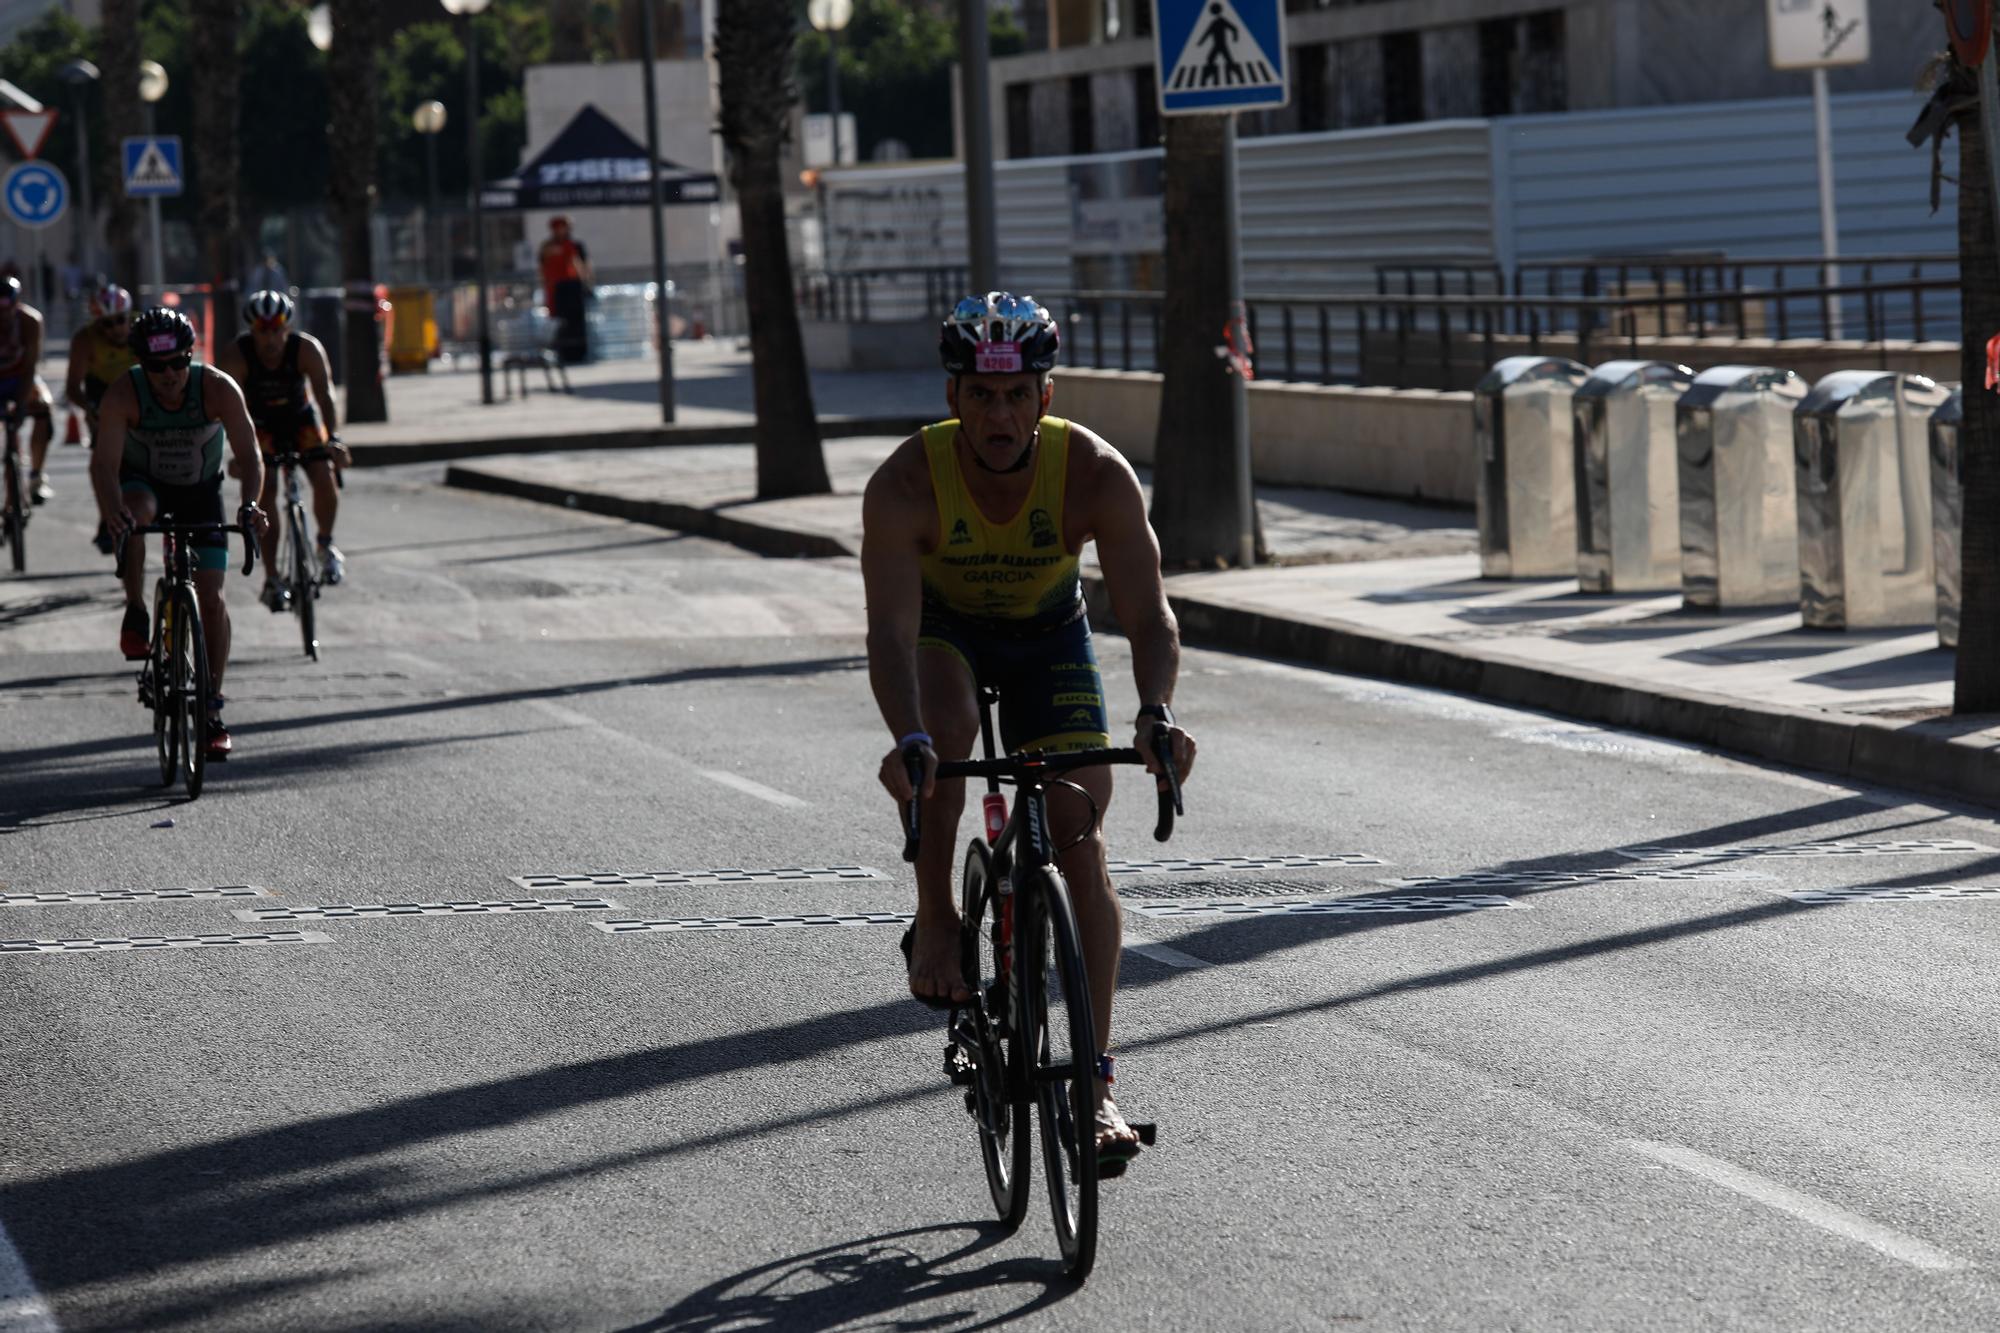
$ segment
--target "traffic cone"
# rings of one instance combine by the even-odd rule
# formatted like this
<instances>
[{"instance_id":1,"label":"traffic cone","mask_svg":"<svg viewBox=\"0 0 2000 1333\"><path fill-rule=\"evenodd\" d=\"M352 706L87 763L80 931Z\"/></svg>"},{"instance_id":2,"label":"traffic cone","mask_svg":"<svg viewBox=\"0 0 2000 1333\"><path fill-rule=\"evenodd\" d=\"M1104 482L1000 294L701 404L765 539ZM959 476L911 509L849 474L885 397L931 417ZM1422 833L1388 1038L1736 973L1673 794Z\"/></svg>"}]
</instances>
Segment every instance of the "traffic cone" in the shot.
<instances>
[{"instance_id":1,"label":"traffic cone","mask_svg":"<svg viewBox=\"0 0 2000 1333\"><path fill-rule=\"evenodd\" d=\"M62 443L66 446L74 446L82 444L82 436L80 415L74 408L67 413L67 422Z\"/></svg>"}]
</instances>

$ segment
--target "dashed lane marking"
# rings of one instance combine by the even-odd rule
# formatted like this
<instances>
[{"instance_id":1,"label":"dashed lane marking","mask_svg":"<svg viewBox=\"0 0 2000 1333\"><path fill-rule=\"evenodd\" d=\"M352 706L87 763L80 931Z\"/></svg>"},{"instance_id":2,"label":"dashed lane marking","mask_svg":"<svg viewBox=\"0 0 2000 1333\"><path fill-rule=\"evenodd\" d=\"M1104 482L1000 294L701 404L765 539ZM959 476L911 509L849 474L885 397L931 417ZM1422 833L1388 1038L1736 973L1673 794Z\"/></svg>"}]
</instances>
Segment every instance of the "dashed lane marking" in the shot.
<instances>
[{"instance_id":1,"label":"dashed lane marking","mask_svg":"<svg viewBox=\"0 0 2000 1333\"><path fill-rule=\"evenodd\" d=\"M1230 900L1194 900L1134 903L1129 910L1156 920L1198 916L1366 915L1463 912L1485 910L1531 910L1526 904L1500 896L1465 895L1443 896L1357 896L1337 898Z\"/></svg>"},{"instance_id":2,"label":"dashed lane marking","mask_svg":"<svg viewBox=\"0 0 2000 1333\"><path fill-rule=\"evenodd\" d=\"M529 890L689 887L760 883L854 880L880 880L886 878L881 871L867 866L846 865L818 867L785 867L769 869L746 869L728 868L692 871L600 872L522 875L512 877L512 882Z\"/></svg>"},{"instance_id":3,"label":"dashed lane marking","mask_svg":"<svg viewBox=\"0 0 2000 1333\"><path fill-rule=\"evenodd\" d=\"M722 917L693 917L647 920L620 920L591 922L596 928L610 934L666 932L744 930L822 927L859 927L904 925L914 920L914 914L901 912L875 912L848 914L751 915Z\"/></svg>"},{"instance_id":4,"label":"dashed lane marking","mask_svg":"<svg viewBox=\"0 0 2000 1333\"><path fill-rule=\"evenodd\" d=\"M1742 859L1758 857L1817 858L1932 855L1964 855L1996 852L2000 849L1970 841L1953 839L1929 840L1831 841L1784 844L1733 844L1703 848L1681 848L1661 846L1645 846L1621 849L1618 855L1640 861L1670 861L1713 859Z\"/></svg>"},{"instance_id":5,"label":"dashed lane marking","mask_svg":"<svg viewBox=\"0 0 2000 1333\"><path fill-rule=\"evenodd\" d=\"M1627 1139L1622 1146L1641 1155L1709 1181L1755 1201L1788 1214L1832 1234L1863 1244L1897 1261L1923 1270L1946 1271L1965 1268L1968 1262L1916 1238L1846 1210L1826 1200L1802 1192L1733 1164L1674 1143Z\"/></svg>"},{"instance_id":6,"label":"dashed lane marking","mask_svg":"<svg viewBox=\"0 0 2000 1333\"><path fill-rule=\"evenodd\" d=\"M711 781L752 797L783 808L796 809L808 808L809 802L737 774L722 770L697 769L699 775Z\"/></svg>"},{"instance_id":7,"label":"dashed lane marking","mask_svg":"<svg viewBox=\"0 0 2000 1333\"><path fill-rule=\"evenodd\" d=\"M1376 881L1390 887L1434 889L1536 887L1614 883L1694 880L1756 881L1772 879L1770 875L1724 867L1688 867L1638 870L1610 869L1563 871L1472 872L1438 876L1414 876Z\"/></svg>"},{"instance_id":8,"label":"dashed lane marking","mask_svg":"<svg viewBox=\"0 0 2000 1333\"><path fill-rule=\"evenodd\" d=\"M56 892L0 892L0 907L109 904L149 901L212 900L236 898L260 898L273 896L267 888L243 885L208 888L182 888Z\"/></svg>"},{"instance_id":9,"label":"dashed lane marking","mask_svg":"<svg viewBox=\"0 0 2000 1333\"><path fill-rule=\"evenodd\" d=\"M1770 891L1804 904L1878 903L1938 900L2000 900L2000 886L1960 884L1938 884L1905 886L1860 886L1829 888L1774 887Z\"/></svg>"},{"instance_id":10,"label":"dashed lane marking","mask_svg":"<svg viewBox=\"0 0 2000 1333\"><path fill-rule=\"evenodd\" d=\"M241 909L232 913L237 919L249 922L317 919L353 919L368 918L613 910L626 910L621 903L608 899L537 899L482 901L469 900L384 904L333 904L313 906Z\"/></svg>"},{"instance_id":11,"label":"dashed lane marking","mask_svg":"<svg viewBox=\"0 0 2000 1333\"><path fill-rule=\"evenodd\" d=\"M288 944L327 944L333 942L329 936L313 931L281 931L264 933L121 937L0 940L0 955L103 952L214 947L241 947Z\"/></svg>"},{"instance_id":12,"label":"dashed lane marking","mask_svg":"<svg viewBox=\"0 0 2000 1333\"><path fill-rule=\"evenodd\" d=\"M1209 966L1207 961L1166 945L1129 934L1122 941L1124 950L1177 969L1195 969Z\"/></svg>"},{"instance_id":13,"label":"dashed lane marking","mask_svg":"<svg viewBox=\"0 0 2000 1333\"><path fill-rule=\"evenodd\" d=\"M1370 867L1392 864L1362 852L1288 855L1146 860L1111 860L1107 867L1112 876L1260 869L1301 869L1353 866Z\"/></svg>"}]
</instances>

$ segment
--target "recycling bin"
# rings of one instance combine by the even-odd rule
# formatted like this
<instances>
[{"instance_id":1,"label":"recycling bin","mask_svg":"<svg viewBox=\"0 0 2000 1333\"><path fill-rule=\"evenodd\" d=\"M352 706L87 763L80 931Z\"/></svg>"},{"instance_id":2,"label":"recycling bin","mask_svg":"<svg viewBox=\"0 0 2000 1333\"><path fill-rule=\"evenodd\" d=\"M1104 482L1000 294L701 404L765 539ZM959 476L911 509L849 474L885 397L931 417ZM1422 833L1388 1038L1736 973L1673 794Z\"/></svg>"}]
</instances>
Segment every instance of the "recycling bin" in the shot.
<instances>
[{"instance_id":1,"label":"recycling bin","mask_svg":"<svg viewBox=\"0 0 2000 1333\"><path fill-rule=\"evenodd\" d=\"M1702 371L1676 404L1681 584L1686 608L1720 610L1792 604L1799 595L1798 534L1792 436L1794 411L1806 392L1806 384L1793 372L1768 367L1729 365Z\"/></svg>"},{"instance_id":2,"label":"recycling bin","mask_svg":"<svg viewBox=\"0 0 2000 1333\"><path fill-rule=\"evenodd\" d=\"M1962 391L1954 390L1929 418L1933 550L1936 598L1936 622L1940 643L1946 647L1957 647L1961 601L1961 538L1963 526L1962 475L1960 445L1963 416Z\"/></svg>"},{"instance_id":3,"label":"recycling bin","mask_svg":"<svg viewBox=\"0 0 2000 1333\"><path fill-rule=\"evenodd\" d=\"M1870 628L1933 624L1936 606L1927 436L1929 416L1948 396L1934 381L1920 375L1875 371L1840 371L1819 380L1793 413L1802 620L1809 629Z\"/></svg>"},{"instance_id":4,"label":"recycling bin","mask_svg":"<svg viewBox=\"0 0 2000 1333\"><path fill-rule=\"evenodd\" d=\"M1557 576L1574 572L1576 562L1571 403L1575 391L1590 376L1586 367L1562 357L1520 356L1499 360L1479 382L1474 391L1475 436L1479 453L1477 508L1482 577L1498 579Z\"/></svg>"},{"instance_id":5,"label":"recycling bin","mask_svg":"<svg viewBox=\"0 0 2000 1333\"><path fill-rule=\"evenodd\" d=\"M1585 592L1652 592L1681 586L1680 491L1674 464L1674 405L1694 380L1694 371L1669 361L1607 361L1591 373L1571 405L1573 446L1576 457L1576 581Z\"/></svg>"}]
</instances>

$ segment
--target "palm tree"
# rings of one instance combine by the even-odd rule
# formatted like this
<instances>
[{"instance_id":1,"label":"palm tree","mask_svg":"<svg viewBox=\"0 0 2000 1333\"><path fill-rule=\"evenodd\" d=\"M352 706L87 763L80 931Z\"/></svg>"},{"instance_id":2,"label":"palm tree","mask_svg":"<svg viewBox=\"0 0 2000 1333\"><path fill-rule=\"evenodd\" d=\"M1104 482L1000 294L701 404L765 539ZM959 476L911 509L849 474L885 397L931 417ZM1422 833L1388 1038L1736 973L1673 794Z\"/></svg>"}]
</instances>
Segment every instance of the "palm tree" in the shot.
<instances>
[{"instance_id":1,"label":"palm tree","mask_svg":"<svg viewBox=\"0 0 2000 1333\"><path fill-rule=\"evenodd\" d=\"M1231 204L1224 166L1224 135L1231 131L1222 114L1169 117L1164 127L1165 288L1161 314L1162 395L1156 440L1151 519L1161 544L1163 566L1185 568L1232 564L1239 558L1240 534L1235 457L1228 443L1234 438L1232 370L1216 350L1230 317L1227 265L1217 258L1226 252L1230 229L1225 211ZM1264 554L1253 503L1253 537L1260 557Z\"/></svg>"},{"instance_id":2,"label":"palm tree","mask_svg":"<svg viewBox=\"0 0 2000 1333\"><path fill-rule=\"evenodd\" d=\"M379 44L379 0L332 0L333 36L328 62L331 101L332 193L339 229L345 309L342 361L345 369L345 417L351 421L371 422L389 419L380 374L380 327L373 314L373 269L369 221L375 199L377 138L376 57Z\"/></svg>"},{"instance_id":3,"label":"palm tree","mask_svg":"<svg viewBox=\"0 0 2000 1333\"><path fill-rule=\"evenodd\" d=\"M100 85L110 150L117 153L124 138L142 133L142 117L138 90L140 57L138 23L138 0L104 0L100 33ZM115 281L137 289L140 260L136 205L125 193L122 170L114 172L108 202L106 237Z\"/></svg>"},{"instance_id":4,"label":"palm tree","mask_svg":"<svg viewBox=\"0 0 2000 1333\"><path fill-rule=\"evenodd\" d=\"M758 497L830 492L793 291L780 172L780 155L788 139L790 114L797 97L792 75L796 20L794 0L732 0L719 8L714 38L720 88L720 130L728 155L728 174L738 200L743 242L745 294L752 350Z\"/></svg>"},{"instance_id":5,"label":"palm tree","mask_svg":"<svg viewBox=\"0 0 2000 1333\"><path fill-rule=\"evenodd\" d=\"M211 293L212 326L218 341L231 335L237 327L239 294L235 283L242 266L239 201L238 113L240 61L237 37L239 7L235 0L196 0L193 9L193 35L196 49L202 52L203 91L195 100L194 119L195 160L201 167L200 200L198 220Z\"/></svg>"}]
</instances>

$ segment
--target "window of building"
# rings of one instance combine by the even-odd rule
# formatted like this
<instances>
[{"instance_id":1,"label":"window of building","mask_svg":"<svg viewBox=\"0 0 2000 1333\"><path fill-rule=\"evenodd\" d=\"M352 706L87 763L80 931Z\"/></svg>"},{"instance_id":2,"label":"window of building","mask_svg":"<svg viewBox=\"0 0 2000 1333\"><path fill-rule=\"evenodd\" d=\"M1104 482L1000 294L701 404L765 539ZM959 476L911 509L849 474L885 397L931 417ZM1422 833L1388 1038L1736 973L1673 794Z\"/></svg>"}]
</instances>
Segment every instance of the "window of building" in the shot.
<instances>
[{"instance_id":1,"label":"window of building","mask_svg":"<svg viewBox=\"0 0 2000 1333\"><path fill-rule=\"evenodd\" d=\"M1298 130L1302 132L1320 131L1331 127L1328 100L1329 45L1321 43L1292 48L1293 75L1292 98L1296 109Z\"/></svg>"},{"instance_id":2,"label":"window of building","mask_svg":"<svg viewBox=\"0 0 2000 1333\"><path fill-rule=\"evenodd\" d=\"M1070 152L1074 154L1087 154L1094 151L1094 119L1090 77L1085 74L1068 79L1068 96L1070 139Z\"/></svg>"},{"instance_id":3,"label":"window of building","mask_svg":"<svg viewBox=\"0 0 2000 1333\"><path fill-rule=\"evenodd\" d=\"M1140 37L1150 37L1153 33L1153 0L1130 0L1132 23L1130 35Z\"/></svg>"},{"instance_id":4,"label":"window of building","mask_svg":"<svg viewBox=\"0 0 2000 1333\"><path fill-rule=\"evenodd\" d=\"M1153 63L1147 63L1135 68L1135 111L1136 147L1143 149L1159 146L1162 140L1156 73Z\"/></svg>"},{"instance_id":5,"label":"window of building","mask_svg":"<svg viewBox=\"0 0 2000 1333\"><path fill-rule=\"evenodd\" d=\"M1523 21L1525 53L1519 76L1519 110L1526 112L1559 112L1567 109L1566 82L1566 37L1565 14L1560 10L1549 10L1530 15Z\"/></svg>"},{"instance_id":6,"label":"window of building","mask_svg":"<svg viewBox=\"0 0 2000 1333\"><path fill-rule=\"evenodd\" d=\"M1007 156L1011 159L1025 158L1033 155L1031 100L1031 85L1025 82L1009 83L1005 88Z\"/></svg>"},{"instance_id":7,"label":"window of building","mask_svg":"<svg viewBox=\"0 0 2000 1333\"><path fill-rule=\"evenodd\" d=\"M1424 98L1421 37L1414 31L1384 34L1381 39L1384 123L1395 124L1422 120L1424 112Z\"/></svg>"},{"instance_id":8,"label":"window of building","mask_svg":"<svg viewBox=\"0 0 2000 1333\"><path fill-rule=\"evenodd\" d=\"M1518 19L1510 17L1482 22L1479 26L1480 66L1480 112L1484 117L1510 115L1515 109L1515 55Z\"/></svg>"}]
</instances>

